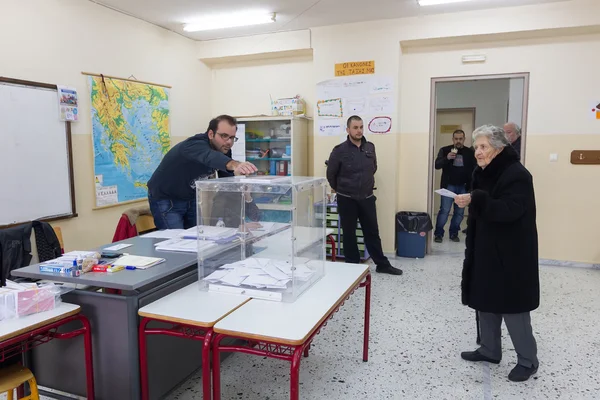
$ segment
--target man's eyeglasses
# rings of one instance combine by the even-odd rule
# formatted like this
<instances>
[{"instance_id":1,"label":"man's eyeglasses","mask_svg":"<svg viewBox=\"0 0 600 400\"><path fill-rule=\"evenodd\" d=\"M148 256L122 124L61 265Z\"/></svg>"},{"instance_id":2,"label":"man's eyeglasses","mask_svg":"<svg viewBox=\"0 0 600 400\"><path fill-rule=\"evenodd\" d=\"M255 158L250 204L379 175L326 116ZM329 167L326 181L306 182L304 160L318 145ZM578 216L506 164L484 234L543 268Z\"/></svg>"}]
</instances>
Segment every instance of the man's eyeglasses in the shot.
<instances>
[{"instance_id":1,"label":"man's eyeglasses","mask_svg":"<svg viewBox=\"0 0 600 400\"><path fill-rule=\"evenodd\" d=\"M233 140L231 141L236 142L237 142L239 138L235 136L231 136L227 134L223 133L216 133L225 141Z\"/></svg>"}]
</instances>

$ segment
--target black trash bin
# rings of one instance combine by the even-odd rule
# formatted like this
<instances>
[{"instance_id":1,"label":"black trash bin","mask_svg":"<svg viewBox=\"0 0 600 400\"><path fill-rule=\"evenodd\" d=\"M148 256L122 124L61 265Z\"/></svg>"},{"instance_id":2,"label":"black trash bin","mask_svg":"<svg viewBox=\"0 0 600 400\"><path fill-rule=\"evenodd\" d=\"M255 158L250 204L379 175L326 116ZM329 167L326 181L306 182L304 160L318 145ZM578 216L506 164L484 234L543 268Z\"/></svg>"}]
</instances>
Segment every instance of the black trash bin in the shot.
<instances>
[{"instance_id":1,"label":"black trash bin","mask_svg":"<svg viewBox=\"0 0 600 400\"><path fill-rule=\"evenodd\" d=\"M433 227L431 219L427 213L421 212L402 211L396 214L396 219L397 255L401 257L416 258L424 258L426 251L426 235Z\"/></svg>"}]
</instances>

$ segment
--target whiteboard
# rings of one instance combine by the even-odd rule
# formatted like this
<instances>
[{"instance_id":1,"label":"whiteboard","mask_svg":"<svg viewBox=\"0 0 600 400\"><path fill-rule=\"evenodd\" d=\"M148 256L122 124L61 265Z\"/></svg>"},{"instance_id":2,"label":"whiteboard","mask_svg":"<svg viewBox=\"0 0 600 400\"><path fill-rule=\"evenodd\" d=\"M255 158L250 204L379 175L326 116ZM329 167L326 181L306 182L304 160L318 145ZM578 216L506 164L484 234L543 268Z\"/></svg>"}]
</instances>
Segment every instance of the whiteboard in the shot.
<instances>
[{"instance_id":1,"label":"whiteboard","mask_svg":"<svg viewBox=\"0 0 600 400\"><path fill-rule=\"evenodd\" d=\"M70 129L69 123L60 122L56 86L28 82L24 84L7 83L6 81L23 82L0 78L0 226L41 219L50 219L75 216L71 152Z\"/></svg>"}]
</instances>

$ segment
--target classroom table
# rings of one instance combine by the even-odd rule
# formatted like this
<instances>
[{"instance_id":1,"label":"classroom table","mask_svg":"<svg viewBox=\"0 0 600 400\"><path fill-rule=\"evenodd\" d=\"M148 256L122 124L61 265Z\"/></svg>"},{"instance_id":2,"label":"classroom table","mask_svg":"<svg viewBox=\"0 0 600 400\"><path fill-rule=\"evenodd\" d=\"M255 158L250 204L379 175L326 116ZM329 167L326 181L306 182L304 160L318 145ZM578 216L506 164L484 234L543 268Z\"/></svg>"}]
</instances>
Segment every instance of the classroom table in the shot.
<instances>
[{"instance_id":1,"label":"classroom table","mask_svg":"<svg viewBox=\"0 0 600 400\"><path fill-rule=\"evenodd\" d=\"M151 303L193 283L198 280L197 253L158 252L153 245L166 239L139 236L118 242L133 245L120 251L137 255L165 258L166 262L145 270L125 271L114 273L88 273L78 277L39 273L38 264L12 271L13 276L34 279L46 279L65 284L77 284L76 289L62 296L63 300L82 306L82 314L91 320L94 352L98 355L94 360L96 388L96 397L100 400L111 400L123 398L140 399L140 385L131 383L140 381L139 359L138 310ZM166 395L201 367L201 358L194 356L201 353L203 345L173 337L158 335L152 338L148 351L148 368L153 371L162 371L161 378L149 382L150 399L158 399ZM83 368L77 361L82 357L76 350L57 341L32 352L31 362L41 389L48 388L69 394L85 395ZM235 252L237 245L218 245L203 257L218 257L229 251ZM281 233L286 230L279 226L275 231L258 235L255 240L261 240L270 235ZM65 369L75 371L69 378L60 372ZM56 359L53 364L45 363L46 359ZM114 245L99 246L98 250Z\"/></svg>"},{"instance_id":2,"label":"classroom table","mask_svg":"<svg viewBox=\"0 0 600 400\"><path fill-rule=\"evenodd\" d=\"M359 264L340 264L326 261L324 276L292 303L284 303L253 299L229 314L214 325L213 348L213 400L220 400L220 356L222 352L237 352L290 361L290 399L299 400L299 371L302 354L307 355L312 341L329 320L358 287L366 287L365 303L363 349L363 361L368 361L371 277L368 266ZM231 345L222 343L224 339L243 339L245 345Z\"/></svg>"},{"instance_id":3,"label":"classroom table","mask_svg":"<svg viewBox=\"0 0 600 400\"><path fill-rule=\"evenodd\" d=\"M210 365L210 350L214 324L228 314L251 299L247 296L206 292L199 289L198 283L194 283L140 309L139 314L142 318L139 329L141 388L142 400L149 400L147 349L146 335L165 335L202 341L203 345L201 356L203 366ZM211 379L210 368L202 368L203 394L204 400L211 400L210 383ZM148 328L148 323L152 321L159 321L170 325L163 328Z\"/></svg>"},{"instance_id":4,"label":"classroom table","mask_svg":"<svg viewBox=\"0 0 600 400\"><path fill-rule=\"evenodd\" d=\"M0 362L28 351L54 339L71 339L83 335L85 359L85 370L86 376L85 383L87 399L94 400L95 396L94 387L91 331L88 319L80 313L80 306L61 302L54 309L13 319L5 320L0 323ZM66 331L62 329L76 322L80 322L83 326L75 329Z\"/></svg>"},{"instance_id":5,"label":"classroom table","mask_svg":"<svg viewBox=\"0 0 600 400\"><path fill-rule=\"evenodd\" d=\"M120 251L138 255L166 258L165 262L145 270L125 271L114 273L89 273L76 277L40 273L38 264L12 271L13 276L35 279L44 279L71 284L77 284L76 289L61 296L64 301L81 306L81 313L91 321L93 349L96 355L94 362L96 398L100 400L140 399L140 384L138 330L138 309L197 281L197 253L156 252L154 243L164 240L140 237L135 237L119 242L133 245ZM30 363L43 392L45 387L68 394L85 395L85 380L83 365L78 361L82 359L81 350L60 341L55 341L32 351ZM201 351L202 347L194 343L170 337L156 337L147 357L151 369L162 371L161 378L149 383L157 399L167 394L201 366L200 359L189 354ZM97 250L113 245L108 243ZM52 397L67 398L56 395L53 391ZM67 376L63 371L72 371Z\"/></svg>"}]
</instances>

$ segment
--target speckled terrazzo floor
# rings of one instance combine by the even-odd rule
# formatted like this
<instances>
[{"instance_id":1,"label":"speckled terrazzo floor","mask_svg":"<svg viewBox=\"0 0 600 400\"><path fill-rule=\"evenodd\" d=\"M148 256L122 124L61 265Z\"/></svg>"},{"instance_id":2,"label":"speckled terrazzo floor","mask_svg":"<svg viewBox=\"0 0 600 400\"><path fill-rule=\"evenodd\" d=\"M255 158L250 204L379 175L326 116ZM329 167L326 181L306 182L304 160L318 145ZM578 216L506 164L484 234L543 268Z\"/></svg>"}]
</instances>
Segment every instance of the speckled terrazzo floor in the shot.
<instances>
[{"instance_id":1,"label":"speckled terrazzo floor","mask_svg":"<svg viewBox=\"0 0 600 400\"><path fill-rule=\"evenodd\" d=\"M372 319L369 363L361 362L361 340L364 293L358 290L315 340L310 357L302 360L300 391L301 399L508 399L600 399L600 271L580 268L543 267L541 271L542 293L542 307L531 315L539 349L540 368L535 380L519 384L508 381L506 376L517 360L505 327L503 331L504 359L499 366L473 364L460 360L460 351L476 349L474 311L460 305L459 282L462 259L457 244L445 241L435 253L423 260L401 259L394 261L404 269L405 275L401 277L373 275ZM222 363L222 399L270 400L288 399L289 366L287 362L247 355L235 354ZM168 398L174 400L201 399L201 378L196 375Z\"/></svg>"},{"instance_id":2,"label":"speckled terrazzo floor","mask_svg":"<svg viewBox=\"0 0 600 400\"><path fill-rule=\"evenodd\" d=\"M540 369L535 379L520 384L509 382L506 377L517 359L505 328L503 332L504 357L500 365L473 364L460 360L460 351L476 349L474 312L460 304L459 284L463 245L446 241L433 247L434 254L423 260L404 259L392 260L406 271L402 277L373 274L370 358L368 364L361 361L361 338L363 323L364 291L357 291L316 339L309 358L302 360L300 391L301 399L318 400L375 399L498 399L507 400L562 399L585 400L600 399L600 270L546 266L541 268L542 306L531 315L539 349ZM289 366L287 362L247 355L235 354L222 363L222 400L268 400L289 399ZM201 400L201 379L197 374L167 398L171 400Z\"/></svg>"}]
</instances>

